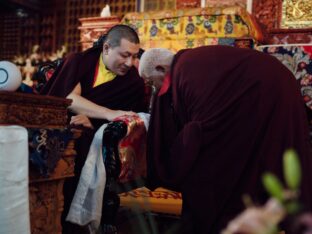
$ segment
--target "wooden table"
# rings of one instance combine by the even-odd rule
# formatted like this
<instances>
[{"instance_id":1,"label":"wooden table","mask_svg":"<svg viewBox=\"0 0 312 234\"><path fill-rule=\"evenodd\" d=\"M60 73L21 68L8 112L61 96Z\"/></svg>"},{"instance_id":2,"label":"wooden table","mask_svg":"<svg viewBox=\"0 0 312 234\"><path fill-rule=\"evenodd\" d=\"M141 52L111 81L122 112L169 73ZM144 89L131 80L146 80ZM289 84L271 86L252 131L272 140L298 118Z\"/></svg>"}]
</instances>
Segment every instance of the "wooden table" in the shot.
<instances>
[{"instance_id":1,"label":"wooden table","mask_svg":"<svg viewBox=\"0 0 312 234\"><path fill-rule=\"evenodd\" d=\"M31 227L31 233L36 234L40 233L45 234L56 234L62 232L62 228L60 223L63 206L63 185L65 178L74 176L74 160L76 153L74 149L74 140L79 137L79 132L73 134L66 147L61 153L60 159L58 160L54 169L48 176L44 176L30 166L29 175L29 188ZM71 104L71 100L67 99L22 93L12 92L0 91L0 125L19 125L25 127L29 130L40 129L58 129L62 130L66 127L67 119L67 107Z\"/></svg>"}]
</instances>

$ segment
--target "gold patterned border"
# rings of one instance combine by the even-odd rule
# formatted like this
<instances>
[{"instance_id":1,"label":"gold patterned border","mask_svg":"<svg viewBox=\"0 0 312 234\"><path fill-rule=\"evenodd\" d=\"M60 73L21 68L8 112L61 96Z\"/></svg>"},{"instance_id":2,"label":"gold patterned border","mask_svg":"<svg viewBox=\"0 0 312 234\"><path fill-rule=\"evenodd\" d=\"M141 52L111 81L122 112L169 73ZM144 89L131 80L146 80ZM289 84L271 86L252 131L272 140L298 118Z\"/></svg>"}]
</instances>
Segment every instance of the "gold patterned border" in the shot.
<instances>
[{"instance_id":1,"label":"gold patterned border","mask_svg":"<svg viewBox=\"0 0 312 234\"><path fill-rule=\"evenodd\" d=\"M139 4L139 12L145 12L149 11L162 10L175 9L176 7L176 0L137 0L136 3L137 7L136 7L137 9Z\"/></svg>"},{"instance_id":2,"label":"gold patterned border","mask_svg":"<svg viewBox=\"0 0 312 234\"><path fill-rule=\"evenodd\" d=\"M312 1L310 0L284 0L282 4L282 11L281 28L285 28L287 29L292 28L296 29L297 28L312 28Z\"/></svg>"}]
</instances>

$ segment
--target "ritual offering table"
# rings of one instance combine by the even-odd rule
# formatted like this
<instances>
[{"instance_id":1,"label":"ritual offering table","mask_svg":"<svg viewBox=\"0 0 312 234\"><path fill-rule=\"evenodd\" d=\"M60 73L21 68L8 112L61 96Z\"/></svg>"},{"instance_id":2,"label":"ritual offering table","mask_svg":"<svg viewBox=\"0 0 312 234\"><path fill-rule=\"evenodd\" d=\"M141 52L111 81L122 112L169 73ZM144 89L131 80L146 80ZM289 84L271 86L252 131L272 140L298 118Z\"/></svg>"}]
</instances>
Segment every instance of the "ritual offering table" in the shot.
<instances>
[{"instance_id":1,"label":"ritual offering table","mask_svg":"<svg viewBox=\"0 0 312 234\"><path fill-rule=\"evenodd\" d=\"M61 233L62 229L60 221L63 208L63 185L65 178L74 176L74 160L76 153L74 149L74 140L79 137L80 132L73 132L66 128L67 120L67 107L71 104L71 100L67 99L15 92L0 91L0 125L19 125L25 127L28 133L29 155L29 197L31 228L31 234L39 234L37 233L51 234Z\"/></svg>"}]
</instances>

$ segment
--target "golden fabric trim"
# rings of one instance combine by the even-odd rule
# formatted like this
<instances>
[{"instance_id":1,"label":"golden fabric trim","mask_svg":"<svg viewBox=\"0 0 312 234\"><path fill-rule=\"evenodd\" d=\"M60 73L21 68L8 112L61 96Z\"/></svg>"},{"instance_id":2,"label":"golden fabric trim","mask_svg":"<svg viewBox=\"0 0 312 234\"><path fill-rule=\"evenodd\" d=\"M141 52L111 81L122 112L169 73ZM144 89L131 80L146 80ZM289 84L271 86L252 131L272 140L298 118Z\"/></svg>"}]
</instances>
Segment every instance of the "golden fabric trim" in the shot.
<instances>
[{"instance_id":1,"label":"golden fabric trim","mask_svg":"<svg viewBox=\"0 0 312 234\"><path fill-rule=\"evenodd\" d=\"M310 0L284 0L282 4L282 15L281 28L311 28L312 26L312 1Z\"/></svg>"},{"instance_id":2,"label":"golden fabric trim","mask_svg":"<svg viewBox=\"0 0 312 234\"><path fill-rule=\"evenodd\" d=\"M144 48L149 48L143 45L153 44L157 44L157 47L173 48L166 46L167 41L184 42L183 48L191 48L189 41L192 40L198 40L202 41L208 38L251 38L257 41L261 41L263 37L262 33L251 15L247 12L245 8L238 6L231 7L218 7L192 8L180 10L175 10L159 11L139 13L127 13L121 22L132 26L136 28ZM174 46L173 50L177 50Z\"/></svg>"}]
</instances>

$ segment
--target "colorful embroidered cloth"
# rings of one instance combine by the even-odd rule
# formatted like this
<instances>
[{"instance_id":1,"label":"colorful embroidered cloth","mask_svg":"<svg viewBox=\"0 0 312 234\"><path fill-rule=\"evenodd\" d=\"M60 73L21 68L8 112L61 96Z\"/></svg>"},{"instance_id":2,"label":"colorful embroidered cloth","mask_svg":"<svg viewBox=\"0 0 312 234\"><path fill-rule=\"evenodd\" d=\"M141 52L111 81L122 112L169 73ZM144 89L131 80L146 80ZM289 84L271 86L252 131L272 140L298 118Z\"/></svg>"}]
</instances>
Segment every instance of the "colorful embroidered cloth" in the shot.
<instances>
[{"instance_id":1,"label":"colorful embroidered cloth","mask_svg":"<svg viewBox=\"0 0 312 234\"><path fill-rule=\"evenodd\" d=\"M127 182L146 175L146 158L145 154L146 146L146 132L142 115L140 117L130 116L124 116L117 119L114 121L122 121L126 123L128 127L128 134L119 142L119 152L122 165L121 173L119 179L120 182ZM132 207L136 208L139 207L144 210L161 213L180 215L182 208L182 197L181 193L161 188L151 191L144 187L119 194L121 202L121 206Z\"/></svg>"},{"instance_id":2,"label":"colorful embroidered cloth","mask_svg":"<svg viewBox=\"0 0 312 234\"><path fill-rule=\"evenodd\" d=\"M119 155L121 163L121 172L119 176L118 182L123 183L136 180L136 179L141 178L146 176L146 129L142 118L135 116L124 116L117 118L113 121L121 121L127 124L127 134L119 143Z\"/></svg>"},{"instance_id":3,"label":"colorful embroidered cloth","mask_svg":"<svg viewBox=\"0 0 312 234\"><path fill-rule=\"evenodd\" d=\"M125 193L119 194L120 199L121 203L121 206L129 207L133 207L135 208L139 207L144 210L149 211L160 213L164 213L168 214L179 215L181 214L182 206L182 197L181 193L165 189L160 187L152 191L144 187L143 188L139 188Z\"/></svg>"},{"instance_id":4,"label":"colorful embroidered cloth","mask_svg":"<svg viewBox=\"0 0 312 234\"><path fill-rule=\"evenodd\" d=\"M300 86L301 91L304 101L309 108L312 109L312 45L299 45L301 44L295 45L274 45L260 46L256 48L263 52L270 54L275 57L280 61L293 73L297 80Z\"/></svg>"},{"instance_id":5,"label":"colorful embroidered cloth","mask_svg":"<svg viewBox=\"0 0 312 234\"><path fill-rule=\"evenodd\" d=\"M137 30L141 41L141 45L144 49L158 47L167 48L176 51L186 48L191 48L206 45L214 45L218 44L229 45L235 45L234 41L239 38L249 38L256 41L261 41L263 37L259 28L249 13L244 8L237 6L232 7L219 7L193 8L181 10L173 10L138 13L132 13L126 14L121 23L127 24L133 27Z\"/></svg>"},{"instance_id":6,"label":"colorful embroidered cloth","mask_svg":"<svg viewBox=\"0 0 312 234\"><path fill-rule=\"evenodd\" d=\"M48 177L50 173L52 173L56 166L63 153L66 148L69 141L72 137L72 133L67 129L38 129L28 128L29 154L30 165L44 177Z\"/></svg>"}]
</instances>

